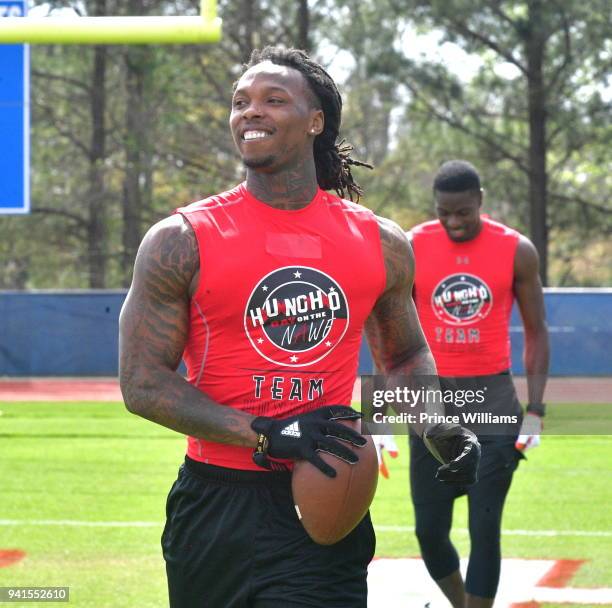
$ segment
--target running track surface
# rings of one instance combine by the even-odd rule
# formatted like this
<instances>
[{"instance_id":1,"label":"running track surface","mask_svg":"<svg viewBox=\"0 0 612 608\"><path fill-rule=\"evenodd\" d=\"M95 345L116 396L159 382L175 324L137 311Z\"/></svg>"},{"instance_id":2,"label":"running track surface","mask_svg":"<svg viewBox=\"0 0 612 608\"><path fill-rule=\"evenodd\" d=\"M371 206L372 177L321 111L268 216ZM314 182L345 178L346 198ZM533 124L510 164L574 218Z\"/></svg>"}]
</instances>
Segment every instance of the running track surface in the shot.
<instances>
[{"instance_id":1,"label":"running track surface","mask_svg":"<svg viewBox=\"0 0 612 608\"><path fill-rule=\"evenodd\" d=\"M117 378L34 378L26 379L0 378L0 401L123 401ZM610 403L612 399L612 377L585 378L575 377L549 378L545 398L548 403ZM527 401L525 377L515 377L518 395L522 403ZM360 379L357 379L354 390L353 399L360 402Z\"/></svg>"}]
</instances>

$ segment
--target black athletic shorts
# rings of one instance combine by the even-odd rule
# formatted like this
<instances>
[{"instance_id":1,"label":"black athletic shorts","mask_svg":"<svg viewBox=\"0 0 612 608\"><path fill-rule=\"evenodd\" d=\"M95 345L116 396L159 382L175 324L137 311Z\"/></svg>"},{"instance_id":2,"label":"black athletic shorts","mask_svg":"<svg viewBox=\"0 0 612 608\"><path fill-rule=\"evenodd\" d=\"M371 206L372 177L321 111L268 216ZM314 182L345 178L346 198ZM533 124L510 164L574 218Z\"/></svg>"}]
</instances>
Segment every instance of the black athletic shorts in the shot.
<instances>
[{"instance_id":1,"label":"black athletic shorts","mask_svg":"<svg viewBox=\"0 0 612 608\"><path fill-rule=\"evenodd\" d=\"M459 486L443 483L435 478L436 471L441 465L429 452L420 438L414 435L410 435L410 480L412 500L414 504L424 504L450 500L469 493L470 489L476 486ZM488 480L511 476L516 469L520 460L525 457L514 447L514 440L510 443L507 438L491 437L481 441L481 459L478 472L478 484L485 485Z\"/></svg>"},{"instance_id":2,"label":"black athletic shorts","mask_svg":"<svg viewBox=\"0 0 612 608\"><path fill-rule=\"evenodd\" d=\"M171 608L367 608L367 567L374 555L375 537L369 514L346 538L331 546L318 545L308 537L297 517L292 498L289 472L241 471L208 465L186 458L167 499L167 521L162 537L162 546L167 572Z\"/></svg>"}]
</instances>

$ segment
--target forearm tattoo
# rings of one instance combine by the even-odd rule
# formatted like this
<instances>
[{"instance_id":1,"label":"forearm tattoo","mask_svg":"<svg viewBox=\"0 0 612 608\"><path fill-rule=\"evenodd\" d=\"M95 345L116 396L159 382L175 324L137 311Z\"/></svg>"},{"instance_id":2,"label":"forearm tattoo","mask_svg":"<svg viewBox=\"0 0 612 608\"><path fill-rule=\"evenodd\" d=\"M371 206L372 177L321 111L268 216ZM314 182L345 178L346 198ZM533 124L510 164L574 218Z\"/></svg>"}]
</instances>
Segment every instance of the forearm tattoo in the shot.
<instances>
[{"instance_id":1,"label":"forearm tattoo","mask_svg":"<svg viewBox=\"0 0 612 608\"><path fill-rule=\"evenodd\" d=\"M191 282L199 267L198 247L193 231L186 227L172 227L146 237L137 258L133 283L122 311L120 323L120 384L128 408L146 418L182 433L219 442L246 445L252 444L252 432L249 425L251 417L234 409L216 403L176 373L189 333L189 291Z\"/></svg>"}]
</instances>

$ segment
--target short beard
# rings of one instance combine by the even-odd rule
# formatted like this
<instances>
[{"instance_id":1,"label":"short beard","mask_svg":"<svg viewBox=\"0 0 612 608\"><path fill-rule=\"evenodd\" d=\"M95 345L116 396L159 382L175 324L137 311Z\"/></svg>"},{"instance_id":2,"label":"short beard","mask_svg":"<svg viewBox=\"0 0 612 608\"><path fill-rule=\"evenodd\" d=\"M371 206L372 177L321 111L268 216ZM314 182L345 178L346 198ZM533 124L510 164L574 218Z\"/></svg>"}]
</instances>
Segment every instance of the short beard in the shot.
<instances>
[{"instance_id":1,"label":"short beard","mask_svg":"<svg viewBox=\"0 0 612 608\"><path fill-rule=\"evenodd\" d=\"M269 167L273 165L275 161L275 156L271 155L263 158L257 159L242 159L243 163L247 168L254 169L265 168Z\"/></svg>"},{"instance_id":2,"label":"short beard","mask_svg":"<svg viewBox=\"0 0 612 608\"><path fill-rule=\"evenodd\" d=\"M463 236L458 238L450 237L449 235L450 240L454 242L465 242L471 240L476 237L474 235L470 235L468 236Z\"/></svg>"}]
</instances>

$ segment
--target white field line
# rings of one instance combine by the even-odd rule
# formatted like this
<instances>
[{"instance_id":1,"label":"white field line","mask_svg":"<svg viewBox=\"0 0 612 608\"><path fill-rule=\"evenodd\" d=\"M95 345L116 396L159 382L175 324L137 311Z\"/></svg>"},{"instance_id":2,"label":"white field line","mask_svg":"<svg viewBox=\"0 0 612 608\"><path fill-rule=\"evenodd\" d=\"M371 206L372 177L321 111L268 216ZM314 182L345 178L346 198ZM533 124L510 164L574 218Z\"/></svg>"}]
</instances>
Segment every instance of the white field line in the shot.
<instances>
[{"instance_id":1,"label":"white field line","mask_svg":"<svg viewBox=\"0 0 612 608\"><path fill-rule=\"evenodd\" d=\"M0 519L0 526L63 526L88 527L146 528L163 526L163 521L156 522L144 521L97 521L75 520L48 520ZM512 536L555 537L560 536L589 537L612 537L612 531L556 530L531 530L503 530L503 535ZM410 526L399 526L380 525L375 526L376 532L413 532L414 528ZM465 528L454 528L453 531L463 534L468 534L469 530Z\"/></svg>"},{"instance_id":2,"label":"white field line","mask_svg":"<svg viewBox=\"0 0 612 608\"><path fill-rule=\"evenodd\" d=\"M594 531L572 530L535 530L507 529L502 531L502 535L513 536L555 537L560 536L589 537L612 537L612 531ZM379 525L374 527L377 532L414 532L414 527L408 526L399 526ZM469 530L465 528L453 528L453 531L462 534L469 534Z\"/></svg>"},{"instance_id":3,"label":"white field line","mask_svg":"<svg viewBox=\"0 0 612 608\"><path fill-rule=\"evenodd\" d=\"M612 589L608 588L591 588L587 589L577 588L542 588L535 587L532 592L533 600L540 602L552 603L597 604L608 605L612 603Z\"/></svg>"},{"instance_id":4,"label":"white field line","mask_svg":"<svg viewBox=\"0 0 612 608\"><path fill-rule=\"evenodd\" d=\"M541 602L601 605L611 606L612 602L612 588L584 588L569 587L555 588L540 586L540 582L545 575L553 572L556 565L561 563L557 560L525 559L510 558L502 560L500 584L495 604L499 608L512 608L515 603ZM372 562L369 567L368 578L369 593L368 600L368 608L404 608L408 606L423 606L427 603L432 608L447 608L449 604L428 574L423 562L417 558L380 558ZM468 559L461 559L461 572L465 575Z\"/></svg>"},{"instance_id":5,"label":"white field line","mask_svg":"<svg viewBox=\"0 0 612 608\"><path fill-rule=\"evenodd\" d=\"M161 527L164 521L155 522L139 521L94 521L72 520L26 520L0 519L0 526L63 526L86 527L106 527L129 528L142 528Z\"/></svg>"}]
</instances>

